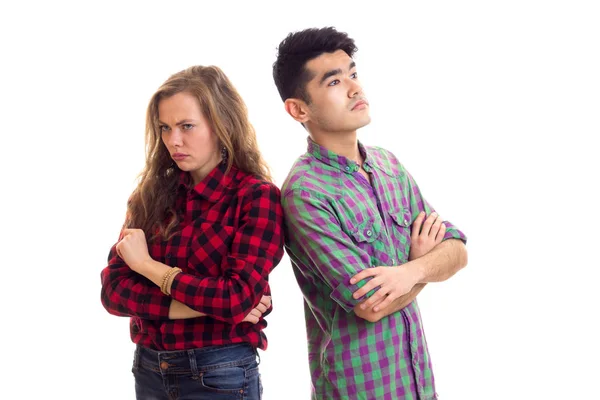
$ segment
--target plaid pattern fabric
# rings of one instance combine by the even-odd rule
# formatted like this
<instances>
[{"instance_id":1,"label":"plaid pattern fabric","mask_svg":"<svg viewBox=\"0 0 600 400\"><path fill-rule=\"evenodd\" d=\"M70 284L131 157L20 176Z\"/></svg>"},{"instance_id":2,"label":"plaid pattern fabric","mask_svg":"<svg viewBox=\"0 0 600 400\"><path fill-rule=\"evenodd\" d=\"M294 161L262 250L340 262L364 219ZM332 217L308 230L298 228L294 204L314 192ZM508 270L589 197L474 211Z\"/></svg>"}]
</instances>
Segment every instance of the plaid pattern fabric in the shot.
<instances>
[{"instance_id":1,"label":"plaid pattern fabric","mask_svg":"<svg viewBox=\"0 0 600 400\"><path fill-rule=\"evenodd\" d=\"M433 212L433 208L424 200L414 180L393 154L381 148L358 146L365 159L363 167L371 176L372 185L361 175L357 164L318 145L309 139L308 152L295 162L282 188L282 201L286 224L286 248L304 298L309 357L314 399L436 399L434 380L417 301L374 324L358 317L351 311L360 300L352 299L352 293L366 282L350 285L350 278L367 267L401 265L409 260L411 224L420 211ZM447 231L444 239L455 238L466 241L464 234L446 220Z\"/></svg>"},{"instance_id":2,"label":"plaid pattern fabric","mask_svg":"<svg viewBox=\"0 0 600 400\"><path fill-rule=\"evenodd\" d=\"M220 165L195 187L191 187L189 174L182 172L176 202L181 222L176 234L167 241L156 240L149 243L149 253L154 260L182 269L182 273L176 275L171 286L171 297L162 294L159 288L146 278L132 271L115 252L116 243L110 250L108 265L101 273L102 285L101 298L104 306L111 314L132 317L130 325L132 342L157 350L178 350L245 342L262 349L267 347L266 337L262 331L268 325L263 318L257 325L241 321L259 302L263 294L270 293L267 279L270 272L283 257L283 219L279 189L273 184L259 180L233 167L226 173L226 166ZM208 316L194 319L169 320L168 315L171 298L175 299Z\"/></svg>"}]
</instances>

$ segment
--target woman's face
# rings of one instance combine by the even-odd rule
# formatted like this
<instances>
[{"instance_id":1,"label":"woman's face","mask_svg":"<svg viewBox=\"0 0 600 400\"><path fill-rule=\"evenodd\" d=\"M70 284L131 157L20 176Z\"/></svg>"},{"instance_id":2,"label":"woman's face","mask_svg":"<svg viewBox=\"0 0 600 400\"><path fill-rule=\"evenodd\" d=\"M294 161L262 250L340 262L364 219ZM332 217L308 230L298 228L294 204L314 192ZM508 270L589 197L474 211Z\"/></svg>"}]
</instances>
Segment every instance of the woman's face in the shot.
<instances>
[{"instance_id":1,"label":"woman's face","mask_svg":"<svg viewBox=\"0 0 600 400\"><path fill-rule=\"evenodd\" d=\"M190 172L195 185L207 176L221 161L221 156L218 139L202 112L198 100L187 92L181 92L160 101L158 105L158 112L159 126L162 140L172 158L181 170Z\"/></svg>"}]
</instances>

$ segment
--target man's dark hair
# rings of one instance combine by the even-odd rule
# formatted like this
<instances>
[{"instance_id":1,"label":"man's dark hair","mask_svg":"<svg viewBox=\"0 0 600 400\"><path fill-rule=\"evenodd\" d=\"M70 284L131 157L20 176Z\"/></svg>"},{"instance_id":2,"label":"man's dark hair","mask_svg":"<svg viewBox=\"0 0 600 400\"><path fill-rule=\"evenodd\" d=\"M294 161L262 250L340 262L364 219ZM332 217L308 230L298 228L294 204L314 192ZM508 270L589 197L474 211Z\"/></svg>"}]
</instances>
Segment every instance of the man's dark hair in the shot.
<instances>
[{"instance_id":1,"label":"man's dark hair","mask_svg":"<svg viewBox=\"0 0 600 400\"><path fill-rule=\"evenodd\" d=\"M299 98L310 104L310 98L306 90L306 85L313 77L306 68L306 63L324 53L332 53L338 50L342 50L352 57L357 50L353 39L343 32L338 32L334 27L326 27L322 28L313 28L291 33L279 44L277 58L273 66L273 76L276 86L283 101L289 98Z\"/></svg>"}]
</instances>

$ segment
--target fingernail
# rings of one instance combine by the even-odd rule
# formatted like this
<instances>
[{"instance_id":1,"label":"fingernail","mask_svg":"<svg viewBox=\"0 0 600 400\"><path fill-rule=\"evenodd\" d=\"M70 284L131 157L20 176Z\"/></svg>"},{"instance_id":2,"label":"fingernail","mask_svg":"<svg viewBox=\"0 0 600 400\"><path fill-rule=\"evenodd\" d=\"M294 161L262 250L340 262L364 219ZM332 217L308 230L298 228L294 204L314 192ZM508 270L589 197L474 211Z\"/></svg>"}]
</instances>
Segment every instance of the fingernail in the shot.
<instances>
[{"instance_id":1,"label":"fingernail","mask_svg":"<svg viewBox=\"0 0 600 400\"><path fill-rule=\"evenodd\" d=\"M350 281L351 284L354 284L355 283L355 279L352 278Z\"/></svg>"}]
</instances>

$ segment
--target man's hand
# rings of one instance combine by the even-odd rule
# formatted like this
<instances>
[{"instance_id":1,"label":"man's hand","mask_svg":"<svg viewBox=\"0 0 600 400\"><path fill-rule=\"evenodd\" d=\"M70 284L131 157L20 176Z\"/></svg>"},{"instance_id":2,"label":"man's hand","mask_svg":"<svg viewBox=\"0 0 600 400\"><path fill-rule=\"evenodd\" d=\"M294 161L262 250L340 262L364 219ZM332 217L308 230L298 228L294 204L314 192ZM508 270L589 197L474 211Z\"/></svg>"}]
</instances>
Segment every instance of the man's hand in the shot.
<instances>
[{"instance_id":1,"label":"man's hand","mask_svg":"<svg viewBox=\"0 0 600 400\"><path fill-rule=\"evenodd\" d=\"M353 277L349 282L353 284L371 276L373 278L353 294L354 299L359 299L373 289L380 287L374 294L361 304L362 309L375 306L372 310L376 312L386 307L399 297L408 293L419 280L416 270L407 267L404 265L398 266L388 266L369 268L362 271Z\"/></svg>"},{"instance_id":2,"label":"man's hand","mask_svg":"<svg viewBox=\"0 0 600 400\"><path fill-rule=\"evenodd\" d=\"M430 251L443 240L446 231L446 227L437 213L431 213L425 221L425 212L421 212L417 217L413 223L411 231L411 244L409 257L409 261L421 257Z\"/></svg>"},{"instance_id":3,"label":"man's hand","mask_svg":"<svg viewBox=\"0 0 600 400\"><path fill-rule=\"evenodd\" d=\"M262 296L260 303L244 318L243 322L250 322L254 324L258 323L263 314L268 310L271 305L271 296Z\"/></svg>"},{"instance_id":4,"label":"man's hand","mask_svg":"<svg viewBox=\"0 0 600 400\"><path fill-rule=\"evenodd\" d=\"M147 261L151 261L152 259L149 254L144 231L140 229L123 229L123 236L116 246L117 253L133 271L140 273L142 265Z\"/></svg>"},{"instance_id":5,"label":"man's hand","mask_svg":"<svg viewBox=\"0 0 600 400\"><path fill-rule=\"evenodd\" d=\"M373 306L374 313L384 309L394 301L410 292L420 279L418 272L410 267L410 261L425 255L443 240L446 231L446 227L437 213L432 213L425 220L425 212L421 212L414 221L411 231L411 245L409 259L409 263L399 266L383 266L365 269L351 279L350 283L354 284L368 277L373 277L369 282L352 294L355 299L361 298L371 290L380 287L370 298L362 302L360 306L363 310Z\"/></svg>"},{"instance_id":6,"label":"man's hand","mask_svg":"<svg viewBox=\"0 0 600 400\"><path fill-rule=\"evenodd\" d=\"M414 301L414 300L426 285L425 283L417 283L411 290L410 292L398 298L387 307L375 312L370 309L364 310L360 308L360 304L354 307L354 311L356 315L370 322L376 322L389 315L403 309L404 308Z\"/></svg>"}]
</instances>

